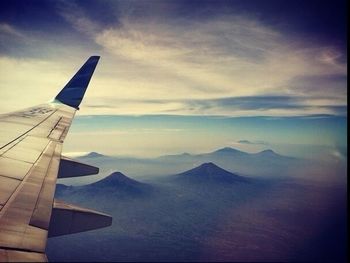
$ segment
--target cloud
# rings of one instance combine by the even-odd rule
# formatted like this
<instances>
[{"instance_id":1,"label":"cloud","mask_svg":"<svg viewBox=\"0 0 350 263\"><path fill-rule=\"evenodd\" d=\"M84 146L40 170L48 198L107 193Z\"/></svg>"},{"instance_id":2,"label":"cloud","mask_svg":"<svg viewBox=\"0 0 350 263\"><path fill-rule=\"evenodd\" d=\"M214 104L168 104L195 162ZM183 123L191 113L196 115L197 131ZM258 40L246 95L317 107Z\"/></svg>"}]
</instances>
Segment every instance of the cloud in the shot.
<instances>
[{"instance_id":1,"label":"cloud","mask_svg":"<svg viewBox=\"0 0 350 263\"><path fill-rule=\"evenodd\" d=\"M19 50L24 47L27 47L29 42L31 42L30 38L27 35L27 34L13 25L8 23L0 23L0 54L5 54L9 55L9 54L13 55L17 53L20 53Z\"/></svg>"},{"instance_id":2,"label":"cloud","mask_svg":"<svg viewBox=\"0 0 350 263\"><path fill-rule=\"evenodd\" d=\"M81 7L74 1L60 1L56 3L56 7L58 12L67 22L71 23L74 28L78 31L88 35L89 36L93 36L97 33L100 28L97 22L98 21L92 21L87 15Z\"/></svg>"},{"instance_id":3,"label":"cloud","mask_svg":"<svg viewBox=\"0 0 350 263\"><path fill-rule=\"evenodd\" d=\"M15 37L22 38L26 36L21 32L11 25L6 23L0 23L0 35L2 36L7 34Z\"/></svg>"},{"instance_id":4,"label":"cloud","mask_svg":"<svg viewBox=\"0 0 350 263\"><path fill-rule=\"evenodd\" d=\"M256 141L244 140L240 140L238 141L237 142L237 143L242 144L257 145L268 145L270 144L264 141Z\"/></svg>"},{"instance_id":5,"label":"cloud","mask_svg":"<svg viewBox=\"0 0 350 263\"><path fill-rule=\"evenodd\" d=\"M143 115L144 110L153 114L160 114L197 115L234 116L320 116L337 115L346 116L347 112L347 107L346 103L342 104L336 99L319 97L313 97L278 95L261 95L259 96L249 96L206 99L128 99L108 99L104 100L104 104L88 104L85 106L94 110L96 115L99 110L112 112L117 111L122 112L127 107L132 107L134 111L127 114Z\"/></svg>"},{"instance_id":6,"label":"cloud","mask_svg":"<svg viewBox=\"0 0 350 263\"><path fill-rule=\"evenodd\" d=\"M235 80L241 80L237 83L249 80L244 76L250 76L248 90L257 85L262 86L261 81L266 80L272 84L287 80L294 75L309 73L321 74L346 73L345 65L337 64L334 60L323 59L329 48L319 48L301 47L297 39L292 40L254 20L235 16L223 16L201 22L193 21L179 21L161 22L157 21L137 22L125 20L121 26L106 29L96 36L96 41L108 51L118 57L122 57L145 64L169 70L174 74L181 74L181 76L190 77L198 81L202 78L215 80L215 76L219 78L221 85L226 78L228 88L234 89ZM213 85L213 81L205 84ZM260 83L255 83L255 79Z\"/></svg>"},{"instance_id":7,"label":"cloud","mask_svg":"<svg viewBox=\"0 0 350 263\"><path fill-rule=\"evenodd\" d=\"M193 100L187 101L188 107L196 111L200 111L205 112L214 109L218 111L235 112L244 112L256 114L256 112L260 112L261 115L274 115L273 112L291 111L289 112L296 115L305 115L315 113L332 114L339 115L346 114L347 106L345 102L343 105L337 105L338 101L331 98L305 97L301 96L271 95L262 95L258 96L253 96L235 97L215 99L199 100Z\"/></svg>"},{"instance_id":8,"label":"cloud","mask_svg":"<svg viewBox=\"0 0 350 263\"><path fill-rule=\"evenodd\" d=\"M88 131L80 131L76 132L72 131L72 133L77 135L84 136L97 136L95 135L102 136L115 136L130 135L134 135L155 134L161 134L176 133L185 131L185 129L173 128L134 128L130 129L124 129L112 130L114 129L100 130L97 134L96 130Z\"/></svg>"},{"instance_id":9,"label":"cloud","mask_svg":"<svg viewBox=\"0 0 350 263\"><path fill-rule=\"evenodd\" d=\"M15 64L20 68L29 72L28 80L35 77L45 82L48 76L52 76L51 83L65 83L71 75L67 73L75 63L79 64L78 59L71 60L72 54L76 57L97 52L102 56L101 60L91 84L95 87L90 89L82 107L87 106L81 114L134 114L139 115L154 114L205 115L241 116L294 116L330 114L342 115L346 114L347 105L346 98L346 63L339 59L344 55L335 46L308 42L296 35L286 34L267 25L252 16L245 16L241 14L220 14L194 20L191 16L179 16L169 15L176 6L162 3L154 7L161 15L155 16L149 15L134 17L142 8L142 4L118 2L108 15L114 12L117 17L115 24L100 22L88 12L83 3L69 1L61 1L56 4L57 12L79 33L87 36L98 47L86 46L82 43L69 48L75 52L66 53L59 46L55 53L66 55L56 60L53 68L48 67L39 59L30 61L34 69L29 69L26 61L0 58L1 66L13 68ZM4 78L9 87L19 82L15 74L11 73ZM37 90L38 83L32 84L28 81L25 84L28 90ZM42 88L41 96L50 93ZM12 93L12 90L1 90L2 93ZM59 67L57 75L52 69ZM8 27L2 30L12 32ZM67 70L62 69L67 62Z\"/></svg>"},{"instance_id":10,"label":"cloud","mask_svg":"<svg viewBox=\"0 0 350 263\"><path fill-rule=\"evenodd\" d=\"M157 106L176 102L180 108L167 107L165 113L192 114L222 114L227 115L248 114L265 114L269 115L338 114L336 107L346 107L344 96L340 95L335 100L333 88L320 81L326 77L338 76L346 79L346 64L336 60L340 53L329 47L311 46L296 38L292 39L271 29L255 20L239 16L223 16L199 22L195 21L167 21L162 23L151 21L146 23L130 21L126 18L118 27L106 29L96 36L96 42L117 59L118 57L136 64L142 68L157 72L158 76L152 78L131 76L136 87L142 78L142 85L150 95L164 101ZM325 101L321 103L315 101L314 94L301 91L297 81L300 77L306 79L310 76L318 81L311 81L310 86L314 89L318 89ZM347 89L343 86L336 89L342 94ZM172 99L165 100L164 91L171 95ZM273 94L269 97L261 94ZM141 103L147 102L141 99ZM224 107L226 112L221 111Z\"/></svg>"},{"instance_id":11,"label":"cloud","mask_svg":"<svg viewBox=\"0 0 350 263\"><path fill-rule=\"evenodd\" d=\"M302 75L296 76L290 80L288 85L290 90L294 93L303 96L320 97L337 99L339 102L346 103L347 91L347 74L334 74L314 75L309 75Z\"/></svg>"},{"instance_id":12,"label":"cloud","mask_svg":"<svg viewBox=\"0 0 350 263\"><path fill-rule=\"evenodd\" d=\"M290 96L273 96L253 96L235 97L215 99L202 100L198 100L189 102L190 105L195 106L199 106L203 109L208 108L218 107L229 108L233 110L258 110L263 111L271 109L297 109L299 108L304 109L308 106L300 102L304 99L303 98Z\"/></svg>"}]
</instances>

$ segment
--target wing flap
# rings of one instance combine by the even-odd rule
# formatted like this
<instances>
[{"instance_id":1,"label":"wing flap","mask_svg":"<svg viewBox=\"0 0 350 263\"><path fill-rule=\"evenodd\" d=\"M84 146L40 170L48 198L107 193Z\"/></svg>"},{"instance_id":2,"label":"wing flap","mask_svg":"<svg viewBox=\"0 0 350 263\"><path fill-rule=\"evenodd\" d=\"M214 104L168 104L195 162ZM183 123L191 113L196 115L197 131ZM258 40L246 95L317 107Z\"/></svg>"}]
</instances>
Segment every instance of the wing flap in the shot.
<instances>
[{"instance_id":1,"label":"wing flap","mask_svg":"<svg viewBox=\"0 0 350 263\"><path fill-rule=\"evenodd\" d=\"M73 160L69 158L62 156L61 159L59 169L58 178L64 178L75 177L91 175L96 174L99 172L99 168Z\"/></svg>"},{"instance_id":2,"label":"wing flap","mask_svg":"<svg viewBox=\"0 0 350 263\"><path fill-rule=\"evenodd\" d=\"M87 231L105 227L112 225L112 217L106 214L101 213L93 210L88 209L65 203L61 201L55 200L54 204L48 236L51 237L64 235Z\"/></svg>"}]
</instances>

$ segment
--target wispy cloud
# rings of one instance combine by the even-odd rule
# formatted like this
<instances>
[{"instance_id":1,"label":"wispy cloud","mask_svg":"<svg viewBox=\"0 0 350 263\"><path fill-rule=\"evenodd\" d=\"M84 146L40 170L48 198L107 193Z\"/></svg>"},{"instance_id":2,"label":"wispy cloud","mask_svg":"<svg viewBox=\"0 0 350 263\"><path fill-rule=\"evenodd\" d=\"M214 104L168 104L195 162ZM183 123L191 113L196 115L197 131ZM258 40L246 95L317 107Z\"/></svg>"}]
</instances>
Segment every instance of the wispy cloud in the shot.
<instances>
[{"instance_id":1,"label":"wispy cloud","mask_svg":"<svg viewBox=\"0 0 350 263\"><path fill-rule=\"evenodd\" d=\"M310 115L321 112L324 114L333 114L338 115L339 113L344 114L344 108L346 109L346 104L339 104L339 100L332 98L307 97L299 96L275 95L261 95L259 96L255 96L233 97L216 99L198 100L193 100L186 102L189 108L196 112L207 112L213 109L225 115L229 114L229 112L244 112L247 114L255 114L258 112L262 115L278 116L278 112L284 111L287 116L289 111L292 115Z\"/></svg>"},{"instance_id":2,"label":"wispy cloud","mask_svg":"<svg viewBox=\"0 0 350 263\"><path fill-rule=\"evenodd\" d=\"M94 136L98 135L99 136L114 136L131 135L135 135L156 134L162 134L175 133L184 132L185 130L186 129L176 128L133 128L131 129L115 129L99 130L98 133L94 130L90 131L72 131L72 134L76 135L85 136L90 136L88 135Z\"/></svg>"},{"instance_id":3,"label":"wispy cloud","mask_svg":"<svg viewBox=\"0 0 350 263\"><path fill-rule=\"evenodd\" d=\"M85 106L96 111L108 111L113 112L117 110L121 112L128 106L132 106L134 111L127 114L142 114L145 110L155 114L160 114L165 113L182 115L186 114L193 115L210 115L233 116L287 116L328 115L346 115L347 105L336 97L314 97L279 95L261 95L257 96L227 97L222 98L206 99L122 99L111 99L104 100L104 104L89 104Z\"/></svg>"},{"instance_id":4,"label":"wispy cloud","mask_svg":"<svg viewBox=\"0 0 350 263\"><path fill-rule=\"evenodd\" d=\"M6 23L0 23L0 34L3 38L3 35L9 35L14 36L20 38L26 37L25 36L25 35L17 29L11 25Z\"/></svg>"},{"instance_id":5,"label":"wispy cloud","mask_svg":"<svg viewBox=\"0 0 350 263\"><path fill-rule=\"evenodd\" d=\"M258 141L260 140L256 141L244 140L241 140L237 141L237 143L242 144L257 145L269 145L269 143L265 141Z\"/></svg>"},{"instance_id":6,"label":"wispy cloud","mask_svg":"<svg viewBox=\"0 0 350 263\"><path fill-rule=\"evenodd\" d=\"M88 35L92 37L101 29L99 25L96 21L91 20L84 11L79 5L77 2L73 1L58 1L55 5L59 14L60 15L68 22L72 24L72 25L76 30Z\"/></svg>"}]
</instances>

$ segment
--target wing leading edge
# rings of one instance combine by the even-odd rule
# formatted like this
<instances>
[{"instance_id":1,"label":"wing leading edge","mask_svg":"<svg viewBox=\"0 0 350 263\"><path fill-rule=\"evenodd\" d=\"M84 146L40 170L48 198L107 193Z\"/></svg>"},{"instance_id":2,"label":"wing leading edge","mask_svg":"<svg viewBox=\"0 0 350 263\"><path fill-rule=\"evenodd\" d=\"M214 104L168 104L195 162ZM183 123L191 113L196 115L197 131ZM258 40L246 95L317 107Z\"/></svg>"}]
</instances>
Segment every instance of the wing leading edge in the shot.
<instances>
[{"instance_id":1,"label":"wing leading edge","mask_svg":"<svg viewBox=\"0 0 350 263\"><path fill-rule=\"evenodd\" d=\"M99 56L91 56L56 97L54 102L40 105L24 110L6 114L0 116L0 261L43 261L47 260L45 253L47 237L79 232L103 227L111 225L112 219L109 215L59 202L54 200L54 195L57 178L63 178L77 176L83 176L98 173L98 168L73 161L61 156L62 145L75 114L81 102L99 59ZM70 226L69 230L63 227Z\"/></svg>"}]
</instances>

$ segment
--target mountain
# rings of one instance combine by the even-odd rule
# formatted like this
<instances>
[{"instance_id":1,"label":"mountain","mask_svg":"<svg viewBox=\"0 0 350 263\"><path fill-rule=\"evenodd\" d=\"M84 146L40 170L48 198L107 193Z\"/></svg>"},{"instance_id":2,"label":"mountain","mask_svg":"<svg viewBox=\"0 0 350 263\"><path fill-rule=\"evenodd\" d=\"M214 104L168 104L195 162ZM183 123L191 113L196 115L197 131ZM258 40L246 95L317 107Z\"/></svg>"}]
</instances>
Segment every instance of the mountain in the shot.
<instances>
[{"instance_id":1,"label":"mountain","mask_svg":"<svg viewBox=\"0 0 350 263\"><path fill-rule=\"evenodd\" d=\"M236 149L231 147L225 147L220 149L219 149L212 152L199 154L194 154L184 153L176 155L166 155L156 158L159 160L173 161L174 162L189 160L193 161L212 162L216 162L222 160L228 160L234 158L234 160L251 161L256 161L262 158L266 161L266 159L271 158L272 161L274 157L279 159L277 160L291 160L296 158L281 155L277 153L270 149L264 150L260 152L254 153L249 153L242 151Z\"/></svg>"},{"instance_id":2,"label":"mountain","mask_svg":"<svg viewBox=\"0 0 350 263\"><path fill-rule=\"evenodd\" d=\"M268 150L264 150L260 152L252 154L253 157L257 157L272 158L277 158L281 159L290 160L295 159L295 158L284 156L277 153L270 149L266 149Z\"/></svg>"},{"instance_id":3,"label":"mountain","mask_svg":"<svg viewBox=\"0 0 350 263\"><path fill-rule=\"evenodd\" d=\"M198 155L196 156L200 156L208 158L234 158L232 157L239 158L243 158L247 160L251 160L263 157L264 158L276 158L289 160L294 158L286 156L281 155L277 153L270 149L268 149L255 153L249 153L242 151L229 147L225 147L215 151L203 154Z\"/></svg>"},{"instance_id":4,"label":"mountain","mask_svg":"<svg viewBox=\"0 0 350 263\"><path fill-rule=\"evenodd\" d=\"M146 183L142 183L130 178L119 172L115 172L99 181L90 184L79 186L68 186L60 184L57 184L56 191L56 195L59 196L63 194L66 195L73 194L79 196L91 195L92 196L108 196L112 195L120 197L130 197L148 193L152 192L152 187Z\"/></svg>"},{"instance_id":5,"label":"mountain","mask_svg":"<svg viewBox=\"0 0 350 263\"><path fill-rule=\"evenodd\" d=\"M192 155L186 152L185 152L181 154L168 155L164 155L156 158L156 160L171 160L175 158L179 160L185 159L183 160L191 158L191 157L195 155Z\"/></svg>"},{"instance_id":6,"label":"mountain","mask_svg":"<svg viewBox=\"0 0 350 263\"><path fill-rule=\"evenodd\" d=\"M118 196L132 196L136 195L149 193L151 191L152 187L146 183L142 183L130 178L119 172L115 172L99 181L92 183L88 185L78 187L83 190L89 192L93 191L104 194L111 193Z\"/></svg>"},{"instance_id":7,"label":"mountain","mask_svg":"<svg viewBox=\"0 0 350 263\"><path fill-rule=\"evenodd\" d=\"M91 184L90 184L85 187L101 188L105 188L103 189L109 188L113 188L114 190L125 189L137 189L145 187L146 184L142 183L139 182L126 176L120 172L115 172L101 180Z\"/></svg>"},{"instance_id":8,"label":"mountain","mask_svg":"<svg viewBox=\"0 0 350 263\"><path fill-rule=\"evenodd\" d=\"M233 183L242 182L246 181L246 178L232 173L228 171L223 169L211 162L207 163L204 163L197 167L179 174L175 175L177 179L190 181L199 183L202 182L225 183Z\"/></svg>"},{"instance_id":9,"label":"mountain","mask_svg":"<svg viewBox=\"0 0 350 263\"><path fill-rule=\"evenodd\" d=\"M282 173L285 177L290 174L286 174L295 170L295 167L301 166L303 163L301 159L281 155L270 149L255 153L249 153L229 147L225 147L212 152L187 156L185 159L182 155L174 156L170 156L165 160L169 163L167 167L176 166L178 169L183 168L188 168L194 165L199 165L202 163L212 162L231 172L233 171L239 174L243 174L251 176L281 176Z\"/></svg>"},{"instance_id":10,"label":"mountain","mask_svg":"<svg viewBox=\"0 0 350 263\"><path fill-rule=\"evenodd\" d=\"M223 155L221 154L228 155L244 155L244 156L249 155L248 153L229 147L225 147L220 149L219 149L213 152L207 154L218 155Z\"/></svg>"},{"instance_id":11,"label":"mountain","mask_svg":"<svg viewBox=\"0 0 350 263\"><path fill-rule=\"evenodd\" d=\"M79 158L93 158L108 157L104 155L96 152L91 152L87 154L82 156L79 156Z\"/></svg>"}]
</instances>

